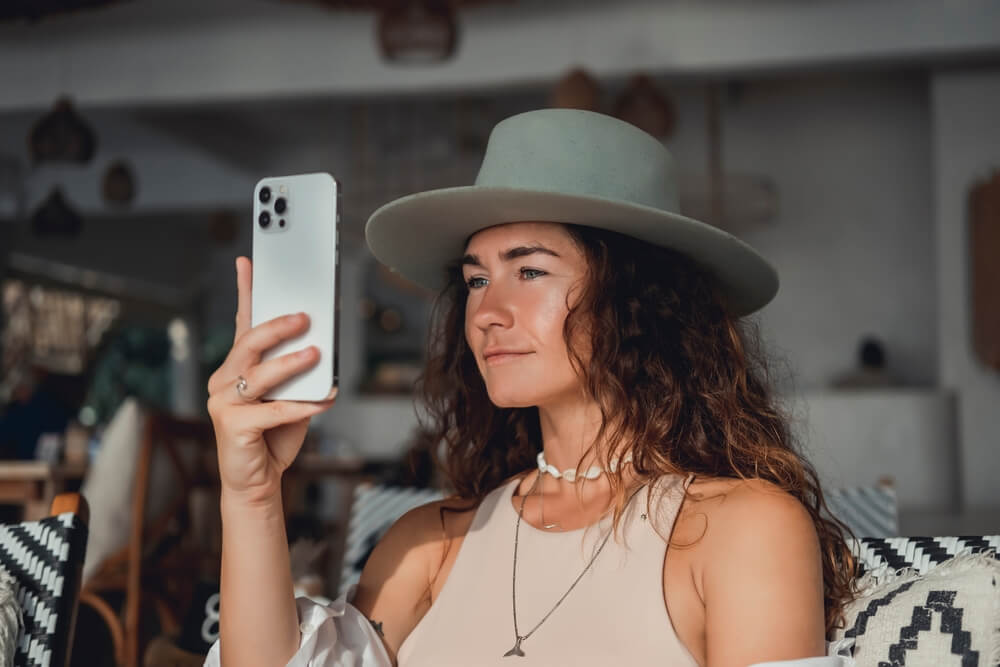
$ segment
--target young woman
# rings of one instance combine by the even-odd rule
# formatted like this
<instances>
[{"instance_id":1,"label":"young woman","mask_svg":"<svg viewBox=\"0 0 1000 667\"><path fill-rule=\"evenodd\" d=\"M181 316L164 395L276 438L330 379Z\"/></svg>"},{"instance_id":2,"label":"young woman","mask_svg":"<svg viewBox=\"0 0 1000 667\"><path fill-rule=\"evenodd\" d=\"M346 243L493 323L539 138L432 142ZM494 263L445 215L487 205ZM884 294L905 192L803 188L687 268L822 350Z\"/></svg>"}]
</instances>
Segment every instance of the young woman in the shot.
<instances>
[{"instance_id":1,"label":"young woman","mask_svg":"<svg viewBox=\"0 0 1000 667\"><path fill-rule=\"evenodd\" d=\"M281 476L301 446L309 418L333 404L260 403L254 397L318 361L313 349L260 364L261 352L305 330L306 319L294 315L249 328L251 271L248 260L238 259L239 310L233 350L209 382L209 408L218 438L224 524L220 638L207 664L260 665L578 665L645 664L739 666L775 661L790 665L850 665L850 658L826 657L828 637L850 596L855 567L840 524L828 519L816 472L797 452L770 394L765 366L755 353L756 338L742 317L766 305L778 288L771 266L747 245L712 226L678 215L672 157L653 137L610 117L576 110L542 110L511 117L494 128L476 185L411 195L378 209L365 230L375 257L414 280L441 289L429 359L421 386L432 442L439 444L453 496L406 513L374 549L357 587L329 608L293 598L279 492Z\"/></svg>"}]
</instances>

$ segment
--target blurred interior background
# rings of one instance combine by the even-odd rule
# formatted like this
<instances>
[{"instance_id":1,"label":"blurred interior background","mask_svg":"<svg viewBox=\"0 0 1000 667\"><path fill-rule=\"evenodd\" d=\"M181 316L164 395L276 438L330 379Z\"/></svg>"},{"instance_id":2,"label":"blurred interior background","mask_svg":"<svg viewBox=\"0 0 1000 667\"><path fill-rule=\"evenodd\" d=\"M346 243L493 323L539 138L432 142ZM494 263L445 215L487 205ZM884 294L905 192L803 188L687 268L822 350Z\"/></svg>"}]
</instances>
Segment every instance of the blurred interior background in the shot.
<instances>
[{"instance_id":1,"label":"blurred interior background","mask_svg":"<svg viewBox=\"0 0 1000 667\"><path fill-rule=\"evenodd\" d=\"M136 461L150 460L149 487L157 477L156 435L142 430L154 413L185 424L205 424L206 380L231 346L236 299L234 257L250 254L252 187L263 176L328 170L344 187L341 253L340 394L336 405L313 424L306 448L311 472L295 476L290 533L320 541L342 531L353 486L362 478L429 485L431 473L407 454L420 440L410 391L421 362L431 294L381 269L364 247L363 224L374 209L400 194L472 182L492 126L507 115L548 105L585 108L622 117L660 138L673 153L681 176L682 212L719 225L753 245L776 265L782 281L777 298L756 317L777 370L776 382L807 454L829 487L891 486L898 504L898 535L1000 534L1000 268L1000 132L1000 6L991 1L811 0L599 1L585 0L88 0L13 1L0 6L0 445L8 521L39 512L58 488L89 488L136 512ZM154 548L122 517L107 532L107 554L130 542ZM217 530L189 510L176 528L200 534L202 553L217 545ZM340 565L335 547L320 568L330 595ZM135 661L139 645L108 650L108 660ZM109 585L108 603L118 614L128 594ZM123 452L117 468L97 461L110 448ZM212 578L212 558L208 556L190 578ZM91 537L104 539L96 512ZM216 510L208 491L201 506Z\"/></svg>"}]
</instances>

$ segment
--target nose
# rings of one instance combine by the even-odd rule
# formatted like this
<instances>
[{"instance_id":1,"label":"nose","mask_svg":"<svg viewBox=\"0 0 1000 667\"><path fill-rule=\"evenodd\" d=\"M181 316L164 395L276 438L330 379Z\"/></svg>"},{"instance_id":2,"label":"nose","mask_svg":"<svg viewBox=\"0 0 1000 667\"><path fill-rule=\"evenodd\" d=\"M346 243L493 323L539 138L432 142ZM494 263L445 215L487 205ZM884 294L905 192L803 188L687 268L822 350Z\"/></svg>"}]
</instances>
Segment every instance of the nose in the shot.
<instances>
[{"instance_id":1,"label":"nose","mask_svg":"<svg viewBox=\"0 0 1000 667\"><path fill-rule=\"evenodd\" d=\"M480 289L479 298L470 303L470 309L471 324L485 333L492 326L497 326L508 329L513 323L513 314L510 301L505 295L501 285L497 283L492 283Z\"/></svg>"}]
</instances>

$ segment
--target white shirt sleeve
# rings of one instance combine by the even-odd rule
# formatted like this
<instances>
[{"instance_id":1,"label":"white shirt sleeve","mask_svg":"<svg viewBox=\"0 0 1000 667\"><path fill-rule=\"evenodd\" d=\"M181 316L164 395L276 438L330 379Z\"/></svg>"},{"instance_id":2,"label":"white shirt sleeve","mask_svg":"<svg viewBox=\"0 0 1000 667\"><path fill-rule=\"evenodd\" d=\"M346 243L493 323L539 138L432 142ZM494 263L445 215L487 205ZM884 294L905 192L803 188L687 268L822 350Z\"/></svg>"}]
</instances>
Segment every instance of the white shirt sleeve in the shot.
<instances>
[{"instance_id":1,"label":"white shirt sleeve","mask_svg":"<svg viewBox=\"0 0 1000 667\"><path fill-rule=\"evenodd\" d=\"M851 657L840 655L841 651L848 651L854 644L854 638L846 638L832 642L827 642L826 656L776 661L770 661L751 664L747 667L856 667L856 661Z\"/></svg>"},{"instance_id":2,"label":"white shirt sleeve","mask_svg":"<svg viewBox=\"0 0 1000 667\"><path fill-rule=\"evenodd\" d=\"M296 597L296 604L301 633L300 648L287 664L287 667L393 667L380 637L366 617L348 601L354 599L356 583L343 595L327 605L312 600L306 597ZM209 652L204 663L204 667L221 667L219 643L216 639Z\"/></svg>"}]
</instances>

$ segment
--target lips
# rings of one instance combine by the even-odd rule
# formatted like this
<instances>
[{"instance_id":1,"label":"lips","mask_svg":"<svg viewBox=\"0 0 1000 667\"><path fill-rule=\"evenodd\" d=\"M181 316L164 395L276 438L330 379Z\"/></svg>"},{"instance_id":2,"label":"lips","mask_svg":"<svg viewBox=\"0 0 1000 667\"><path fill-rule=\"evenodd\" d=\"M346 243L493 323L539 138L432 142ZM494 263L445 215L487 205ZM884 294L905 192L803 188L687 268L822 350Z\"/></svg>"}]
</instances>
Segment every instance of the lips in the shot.
<instances>
[{"instance_id":1,"label":"lips","mask_svg":"<svg viewBox=\"0 0 1000 667\"><path fill-rule=\"evenodd\" d=\"M529 354L531 351L526 351L503 348L487 348L483 354L484 358L488 359L495 356L512 355L518 355Z\"/></svg>"},{"instance_id":2,"label":"lips","mask_svg":"<svg viewBox=\"0 0 1000 667\"><path fill-rule=\"evenodd\" d=\"M516 360L524 357L532 353L529 351L524 351L508 349L494 348L488 349L484 352L484 360L487 365L494 365L501 364Z\"/></svg>"}]
</instances>

